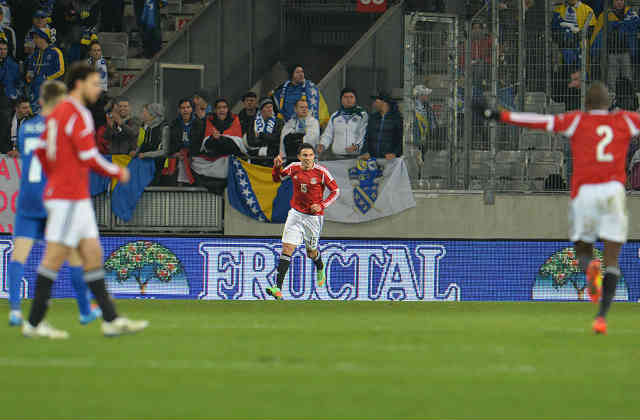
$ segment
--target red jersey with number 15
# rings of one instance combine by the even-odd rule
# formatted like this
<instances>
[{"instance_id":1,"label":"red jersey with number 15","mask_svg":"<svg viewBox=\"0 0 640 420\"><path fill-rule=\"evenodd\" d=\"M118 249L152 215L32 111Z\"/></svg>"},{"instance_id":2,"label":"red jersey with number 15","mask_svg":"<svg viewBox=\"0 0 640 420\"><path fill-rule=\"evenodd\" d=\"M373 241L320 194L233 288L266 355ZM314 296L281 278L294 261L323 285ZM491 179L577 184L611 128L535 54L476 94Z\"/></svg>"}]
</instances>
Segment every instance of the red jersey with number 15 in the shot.
<instances>
[{"instance_id":1,"label":"red jersey with number 15","mask_svg":"<svg viewBox=\"0 0 640 420\"><path fill-rule=\"evenodd\" d=\"M78 200L90 198L89 181L89 170L91 169L102 175L112 177L119 177L121 173L121 168L105 160L99 153L95 144L93 119L87 108L71 97L69 97L57 105L51 114L46 118L45 130L42 136L46 144L45 148L36 151L46 173L48 179L44 192L44 200L55 199Z\"/></svg>"},{"instance_id":2,"label":"red jersey with number 15","mask_svg":"<svg viewBox=\"0 0 640 420\"><path fill-rule=\"evenodd\" d=\"M598 184L613 181L617 181L625 185L626 181L626 156L631 138L640 134L640 115L634 112L621 111L613 112L594 110L587 112L576 111L557 115L543 115L527 113L518 113L505 111L501 113L501 121L512 124L531 128L542 129L564 135L570 139L573 162L573 171L571 183L571 199L576 196L581 186L587 184Z\"/></svg>"},{"instance_id":3,"label":"red jersey with number 15","mask_svg":"<svg viewBox=\"0 0 640 420\"><path fill-rule=\"evenodd\" d=\"M293 195L290 203L292 208L302 213L313 215L324 215L324 209L335 201L339 195L339 189L335 180L325 166L314 164L313 169L303 170L301 162L296 162L289 165L284 169L280 167L274 167L272 173L272 177L275 182L279 182L286 177L291 177L293 184ZM313 213L310 208L312 204L318 204L323 208L319 213ZM329 189L330 193L323 201L325 187Z\"/></svg>"}]
</instances>

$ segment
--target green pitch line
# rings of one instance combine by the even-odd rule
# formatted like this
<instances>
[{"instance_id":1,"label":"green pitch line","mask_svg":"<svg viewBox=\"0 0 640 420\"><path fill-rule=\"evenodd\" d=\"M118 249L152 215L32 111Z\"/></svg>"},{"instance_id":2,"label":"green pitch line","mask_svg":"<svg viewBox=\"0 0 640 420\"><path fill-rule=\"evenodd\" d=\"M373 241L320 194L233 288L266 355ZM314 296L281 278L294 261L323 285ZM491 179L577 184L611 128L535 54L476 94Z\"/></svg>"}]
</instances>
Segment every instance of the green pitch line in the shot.
<instances>
[{"instance_id":1,"label":"green pitch line","mask_svg":"<svg viewBox=\"0 0 640 420\"><path fill-rule=\"evenodd\" d=\"M104 339L95 323L83 328L78 323L75 301L61 300L52 303L49 319L53 325L70 331L71 339L63 343L21 338L17 329L0 324L0 418L429 418L533 418L621 418L638 416L638 386L640 375L640 312L635 304L614 304L609 322L609 336L593 336L589 330L595 307L588 303L407 303L276 302L117 301L120 312L134 318L150 319L151 327L138 336ZM7 316L7 301L0 301L0 315Z\"/></svg>"}]
</instances>

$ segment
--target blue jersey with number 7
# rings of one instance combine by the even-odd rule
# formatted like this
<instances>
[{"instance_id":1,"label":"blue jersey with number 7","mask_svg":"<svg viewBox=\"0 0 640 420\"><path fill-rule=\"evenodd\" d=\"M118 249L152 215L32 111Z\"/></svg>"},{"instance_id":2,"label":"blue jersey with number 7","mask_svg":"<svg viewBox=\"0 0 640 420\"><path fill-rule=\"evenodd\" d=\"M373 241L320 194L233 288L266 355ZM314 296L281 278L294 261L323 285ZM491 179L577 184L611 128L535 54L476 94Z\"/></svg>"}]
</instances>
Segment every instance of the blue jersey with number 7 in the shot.
<instances>
[{"instance_id":1,"label":"blue jersey with number 7","mask_svg":"<svg viewBox=\"0 0 640 420\"><path fill-rule=\"evenodd\" d=\"M47 213L43 201L43 193L46 183L46 178L40 162L38 158L34 153L37 148L45 146L41 136L45 129L45 118L39 115L22 124L19 130L18 139L18 149L20 154L22 166L22 173L17 208L17 212L24 216L34 218L47 218Z\"/></svg>"}]
</instances>

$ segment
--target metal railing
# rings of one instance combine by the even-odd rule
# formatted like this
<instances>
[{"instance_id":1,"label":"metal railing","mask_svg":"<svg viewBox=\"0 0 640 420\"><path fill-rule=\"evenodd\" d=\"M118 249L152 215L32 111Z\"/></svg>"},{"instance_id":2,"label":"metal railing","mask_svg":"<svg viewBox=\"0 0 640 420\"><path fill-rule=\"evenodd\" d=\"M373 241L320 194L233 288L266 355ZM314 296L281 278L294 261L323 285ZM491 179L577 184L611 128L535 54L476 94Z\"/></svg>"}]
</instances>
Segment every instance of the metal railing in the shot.
<instances>
[{"instance_id":1,"label":"metal railing","mask_svg":"<svg viewBox=\"0 0 640 420\"><path fill-rule=\"evenodd\" d=\"M98 226L102 232L121 232L178 233L195 233L210 234L223 233L223 222L222 218L224 205L222 197L208 192L205 188L193 187L148 187L142 195L134 211L132 219L126 222L115 216L111 210L111 197L109 193L101 194L93 198Z\"/></svg>"},{"instance_id":2,"label":"metal railing","mask_svg":"<svg viewBox=\"0 0 640 420\"><path fill-rule=\"evenodd\" d=\"M473 112L473 105L483 103L512 110L553 114L583 108L587 85L596 79L608 82L615 107L634 110L639 107L636 96L640 71L637 37L640 21L634 13L603 19L611 10L605 10L602 15L587 12L585 20L573 23L569 12L564 21L557 18L565 13L560 9L554 18L554 6L545 1L527 9L531 4L521 1L492 0L482 3L466 17L440 14L410 13L404 17L404 77L405 157L409 162L411 175L416 189L484 190L486 200L492 203L494 191L534 192L539 191L566 191L571 174L569 146L566 138L484 121L480 114ZM623 46L624 57L613 56L606 37L620 36L620 25L613 22L624 22L628 44ZM414 89L418 84L428 88L429 95L416 97Z\"/></svg>"}]
</instances>

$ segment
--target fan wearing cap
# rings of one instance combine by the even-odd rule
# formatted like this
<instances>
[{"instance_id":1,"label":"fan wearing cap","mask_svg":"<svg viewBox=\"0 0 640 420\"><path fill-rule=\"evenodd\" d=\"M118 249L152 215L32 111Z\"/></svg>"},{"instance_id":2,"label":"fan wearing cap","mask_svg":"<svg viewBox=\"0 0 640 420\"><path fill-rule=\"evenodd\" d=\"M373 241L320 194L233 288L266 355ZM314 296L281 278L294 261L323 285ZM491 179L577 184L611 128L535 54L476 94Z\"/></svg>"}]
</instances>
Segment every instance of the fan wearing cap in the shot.
<instances>
[{"instance_id":1,"label":"fan wearing cap","mask_svg":"<svg viewBox=\"0 0 640 420\"><path fill-rule=\"evenodd\" d=\"M47 80L56 80L61 78L65 72L65 65L62 52L56 47L50 45L51 38L48 29L36 29L33 34L36 51L31 55L27 61L27 72L25 77L25 81L30 84L32 99L32 106L34 111L39 110L38 97L39 99L40 86Z\"/></svg>"},{"instance_id":2,"label":"fan wearing cap","mask_svg":"<svg viewBox=\"0 0 640 420\"><path fill-rule=\"evenodd\" d=\"M281 134L284 126L284 122L275 116L275 107L272 99L268 97L260 99L259 110L254 120L253 125L247 136L247 140L249 147L249 152L250 156L255 156L258 158L251 161L271 167L273 160L279 152Z\"/></svg>"},{"instance_id":3,"label":"fan wearing cap","mask_svg":"<svg viewBox=\"0 0 640 420\"><path fill-rule=\"evenodd\" d=\"M305 99L308 105L310 115L319 121L322 128L328 123L329 117L328 109L325 101L317 86L311 81L306 79L303 66L297 64L290 67L290 79L278 87L271 95L277 108L277 116L287 122L296 115L296 105L300 99Z\"/></svg>"},{"instance_id":4,"label":"fan wearing cap","mask_svg":"<svg viewBox=\"0 0 640 420\"><path fill-rule=\"evenodd\" d=\"M381 92L377 96L371 97L374 99L373 108L375 112L370 115L363 150L364 154L360 156L361 159L378 158L392 159L402 155L403 145L403 119L396 103L387 93Z\"/></svg>"},{"instance_id":5,"label":"fan wearing cap","mask_svg":"<svg viewBox=\"0 0 640 420\"><path fill-rule=\"evenodd\" d=\"M9 49L8 50L12 57L16 57L16 45L17 47L16 39L16 35L14 29L8 25L10 24L4 22L4 15L5 11L4 8L0 7L0 40L4 40L7 44Z\"/></svg>"},{"instance_id":6,"label":"fan wearing cap","mask_svg":"<svg viewBox=\"0 0 640 420\"><path fill-rule=\"evenodd\" d=\"M415 101L414 124L414 143L423 150L438 150L442 148L442 144L435 144L442 140L437 138L437 121L436 116L429 101L429 97L433 90L421 85L414 86L413 94Z\"/></svg>"},{"instance_id":7,"label":"fan wearing cap","mask_svg":"<svg viewBox=\"0 0 640 420\"><path fill-rule=\"evenodd\" d=\"M39 29L43 30L47 29L49 32L50 41L49 39L49 44L55 44L56 40L56 30L48 24L50 18L49 14L46 10L39 9L34 13L32 22L33 26L29 30L25 37L25 44L29 45L34 42L34 35L35 31ZM27 51L24 52L27 54Z\"/></svg>"}]
</instances>

